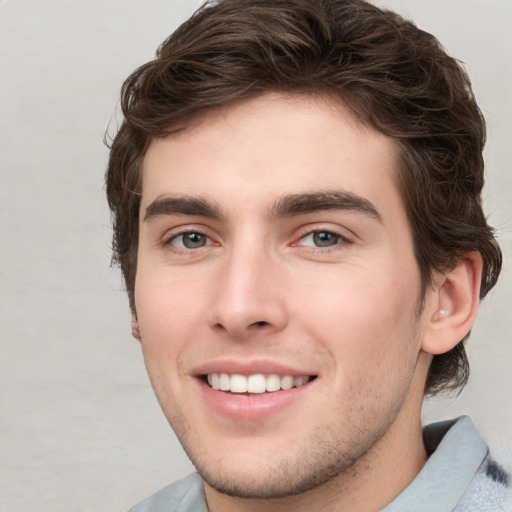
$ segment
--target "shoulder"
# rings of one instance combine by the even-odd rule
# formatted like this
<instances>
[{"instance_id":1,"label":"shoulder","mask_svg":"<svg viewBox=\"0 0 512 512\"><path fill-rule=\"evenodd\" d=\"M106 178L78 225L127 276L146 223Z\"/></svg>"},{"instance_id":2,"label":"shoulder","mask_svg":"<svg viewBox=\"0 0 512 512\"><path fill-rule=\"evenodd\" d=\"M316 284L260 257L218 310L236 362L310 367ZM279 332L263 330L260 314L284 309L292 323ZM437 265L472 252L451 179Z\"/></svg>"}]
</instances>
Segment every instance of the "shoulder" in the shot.
<instances>
[{"instance_id":1,"label":"shoulder","mask_svg":"<svg viewBox=\"0 0 512 512\"><path fill-rule=\"evenodd\" d=\"M458 485L463 492L453 512L512 512L512 478L510 468L506 468L491 456L486 443L480 436L469 417L464 416L454 421L438 423L425 428L426 437L430 437L438 443L433 456L437 454L446 456L442 462L447 479L454 488Z\"/></svg>"},{"instance_id":2,"label":"shoulder","mask_svg":"<svg viewBox=\"0 0 512 512\"><path fill-rule=\"evenodd\" d=\"M489 455L488 455L478 470L457 506L454 512L512 512L512 481L511 472L506 469Z\"/></svg>"},{"instance_id":3,"label":"shoulder","mask_svg":"<svg viewBox=\"0 0 512 512\"><path fill-rule=\"evenodd\" d=\"M198 474L191 474L185 478L165 487L136 505L129 510L130 512L207 512L204 496L204 490L202 481Z\"/></svg>"},{"instance_id":4,"label":"shoulder","mask_svg":"<svg viewBox=\"0 0 512 512\"><path fill-rule=\"evenodd\" d=\"M383 510L386 512L430 512L434 509L438 512L512 512L510 504L512 478L510 473L490 456L488 447L469 417L463 416L457 419L429 425L424 430L424 441L425 447L430 456L422 470L411 484L389 505Z\"/></svg>"}]
</instances>

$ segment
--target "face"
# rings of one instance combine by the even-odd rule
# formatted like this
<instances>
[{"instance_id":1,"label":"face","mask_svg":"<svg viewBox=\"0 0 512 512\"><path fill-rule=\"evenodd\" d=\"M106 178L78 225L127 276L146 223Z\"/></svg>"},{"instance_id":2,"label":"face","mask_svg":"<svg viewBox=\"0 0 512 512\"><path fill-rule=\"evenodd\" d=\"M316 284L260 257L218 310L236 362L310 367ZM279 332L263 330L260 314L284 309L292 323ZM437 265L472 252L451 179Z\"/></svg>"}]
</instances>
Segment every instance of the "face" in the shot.
<instances>
[{"instance_id":1,"label":"face","mask_svg":"<svg viewBox=\"0 0 512 512\"><path fill-rule=\"evenodd\" d=\"M423 327L417 311L420 294L420 276L413 252L411 233L397 185L397 150L389 138L356 122L342 106L330 100L273 94L242 103L210 115L177 136L154 140L145 158L135 302L143 352L150 379L163 410L198 471L209 486L231 495L259 497L285 496L310 489L340 475L385 439L396 426L411 395Z\"/></svg>"}]
</instances>

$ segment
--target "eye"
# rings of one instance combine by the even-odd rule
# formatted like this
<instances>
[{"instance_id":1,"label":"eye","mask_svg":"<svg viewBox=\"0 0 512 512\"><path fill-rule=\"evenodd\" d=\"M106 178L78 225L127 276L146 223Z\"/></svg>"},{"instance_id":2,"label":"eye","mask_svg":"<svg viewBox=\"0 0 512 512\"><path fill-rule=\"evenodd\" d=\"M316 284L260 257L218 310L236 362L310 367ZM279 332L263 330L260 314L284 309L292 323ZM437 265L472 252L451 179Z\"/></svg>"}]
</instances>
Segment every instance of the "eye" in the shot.
<instances>
[{"instance_id":1,"label":"eye","mask_svg":"<svg viewBox=\"0 0 512 512\"><path fill-rule=\"evenodd\" d=\"M210 244L211 240L205 235L201 233L197 232L185 232L174 236L170 239L169 243L180 249L198 249Z\"/></svg>"},{"instance_id":2,"label":"eye","mask_svg":"<svg viewBox=\"0 0 512 512\"><path fill-rule=\"evenodd\" d=\"M300 239L301 245L312 246L321 248L322 247L332 247L337 245L344 240L343 237L338 234L327 231L314 231L309 233Z\"/></svg>"}]
</instances>

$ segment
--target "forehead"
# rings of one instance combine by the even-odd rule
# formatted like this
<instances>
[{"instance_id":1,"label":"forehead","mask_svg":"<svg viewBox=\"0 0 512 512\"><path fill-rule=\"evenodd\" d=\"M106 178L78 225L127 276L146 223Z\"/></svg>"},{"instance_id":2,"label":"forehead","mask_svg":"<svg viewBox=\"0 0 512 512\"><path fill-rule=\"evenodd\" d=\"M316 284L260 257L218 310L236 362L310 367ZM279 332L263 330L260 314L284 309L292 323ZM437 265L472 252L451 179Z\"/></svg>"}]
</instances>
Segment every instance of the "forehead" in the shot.
<instances>
[{"instance_id":1,"label":"forehead","mask_svg":"<svg viewBox=\"0 0 512 512\"><path fill-rule=\"evenodd\" d=\"M159 197L167 195L182 195L203 196L234 207L238 204L246 208L257 202L273 201L279 195L307 193L313 190L342 190L384 203L391 201L401 203L397 188L398 148L392 139L359 122L343 104L330 98L311 96L286 95L274 93L225 107L198 118L183 131L165 138L155 139L150 145L143 164L143 188L142 209Z\"/></svg>"}]
</instances>

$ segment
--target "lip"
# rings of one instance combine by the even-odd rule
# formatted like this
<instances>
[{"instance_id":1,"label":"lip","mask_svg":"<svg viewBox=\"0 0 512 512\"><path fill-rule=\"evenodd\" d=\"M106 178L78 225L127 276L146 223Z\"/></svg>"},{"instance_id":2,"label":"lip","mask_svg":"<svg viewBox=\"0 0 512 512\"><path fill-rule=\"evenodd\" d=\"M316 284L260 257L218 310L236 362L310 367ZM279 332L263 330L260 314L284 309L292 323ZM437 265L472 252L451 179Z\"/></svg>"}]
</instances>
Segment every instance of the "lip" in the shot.
<instances>
[{"instance_id":1,"label":"lip","mask_svg":"<svg viewBox=\"0 0 512 512\"><path fill-rule=\"evenodd\" d=\"M238 374L246 376L257 374L266 374L290 375L294 377L303 376L317 376L318 372L312 369L294 367L274 361L264 360L241 361L233 359L223 359L210 361L199 366L193 369L192 374L197 377L207 375L213 373L219 373Z\"/></svg>"},{"instance_id":2,"label":"lip","mask_svg":"<svg viewBox=\"0 0 512 512\"><path fill-rule=\"evenodd\" d=\"M318 380L317 372L296 368L277 362L259 360L255 361L244 362L223 359L206 363L196 368L194 372L201 397L209 408L222 417L229 420L240 422L255 422L264 420L282 411L302 399L304 396ZM257 396L246 394L234 394L212 389L204 380L204 376L211 373L219 373L238 374L246 376L256 374L272 374L298 376L315 376L316 378L297 388L262 394Z\"/></svg>"},{"instance_id":3,"label":"lip","mask_svg":"<svg viewBox=\"0 0 512 512\"><path fill-rule=\"evenodd\" d=\"M273 415L278 413L301 398L317 380L317 378L300 387L268 393L257 396L246 394L234 394L212 389L202 379L197 379L202 397L209 407L222 417L235 421L244 422L250 422L261 421Z\"/></svg>"}]
</instances>

